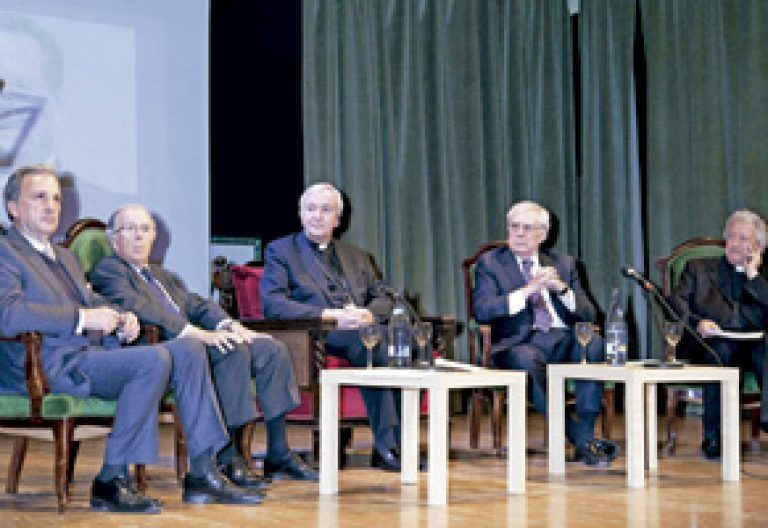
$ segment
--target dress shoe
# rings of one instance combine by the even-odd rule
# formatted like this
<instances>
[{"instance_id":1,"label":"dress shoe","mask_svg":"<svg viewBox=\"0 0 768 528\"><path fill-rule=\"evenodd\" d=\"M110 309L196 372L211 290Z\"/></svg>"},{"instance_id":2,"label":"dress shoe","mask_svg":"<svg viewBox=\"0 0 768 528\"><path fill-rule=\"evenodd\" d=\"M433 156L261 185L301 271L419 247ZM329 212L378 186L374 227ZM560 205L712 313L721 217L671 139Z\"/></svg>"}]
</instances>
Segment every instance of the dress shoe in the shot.
<instances>
[{"instance_id":1,"label":"dress shoe","mask_svg":"<svg viewBox=\"0 0 768 528\"><path fill-rule=\"evenodd\" d=\"M284 480L288 479L292 480L311 481L315 482L319 481L319 473L305 463L301 458L294 454L288 454L283 460L277 463L271 461L267 458L264 462L264 473L266 477L275 480Z\"/></svg>"},{"instance_id":2,"label":"dress shoe","mask_svg":"<svg viewBox=\"0 0 768 528\"><path fill-rule=\"evenodd\" d=\"M619 455L620 449L616 443L607 439L595 439L593 438L585 443L583 446L577 447L574 460L582 462L586 465L591 466L607 466Z\"/></svg>"},{"instance_id":3,"label":"dress shoe","mask_svg":"<svg viewBox=\"0 0 768 528\"><path fill-rule=\"evenodd\" d=\"M118 513L151 514L158 514L162 512L162 503L158 500L147 498L134 488L130 480L124 477L119 477L106 482L95 479L92 485L90 503L91 509L98 511Z\"/></svg>"},{"instance_id":4,"label":"dress shoe","mask_svg":"<svg viewBox=\"0 0 768 528\"><path fill-rule=\"evenodd\" d=\"M382 454L378 449L374 448L371 454L371 467L382 469L386 471L398 472L401 471L401 462L397 452L391 449Z\"/></svg>"},{"instance_id":5,"label":"dress shoe","mask_svg":"<svg viewBox=\"0 0 768 528\"><path fill-rule=\"evenodd\" d=\"M263 491L249 489L236 486L224 475L217 468L198 477L187 474L184 479L182 500L186 503L197 504L222 504L255 505L260 504L264 499L265 495Z\"/></svg>"},{"instance_id":6,"label":"dress shoe","mask_svg":"<svg viewBox=\"0 0 768 528\"><path fill-rule=\"evenodd\" d=\"M706 458L710 460L714 460L720 458L721 454L721 444L719 439L713 438L705 438L702 443L701 448Z\"/></svg>"},{"instance_id":7,"label":"dress shoe","mask_svg":"<svg viewBox=\"0 0 768 528\"><path fill-rule=\"evenodd\" d=\"M258 474L247 466L245 460L240 457L237 457L221 467L222 473L234 484L239 487L257 490L266 490L270 482Z\"/></svg>"}]
</instances>

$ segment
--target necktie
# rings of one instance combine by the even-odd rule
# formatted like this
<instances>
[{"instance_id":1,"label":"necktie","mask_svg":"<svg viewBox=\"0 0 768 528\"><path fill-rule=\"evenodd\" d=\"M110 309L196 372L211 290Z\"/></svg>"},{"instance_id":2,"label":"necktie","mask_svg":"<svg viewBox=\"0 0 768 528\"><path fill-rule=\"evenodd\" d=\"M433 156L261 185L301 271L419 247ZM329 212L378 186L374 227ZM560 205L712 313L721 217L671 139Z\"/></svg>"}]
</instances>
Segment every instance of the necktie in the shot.
<instances>
[{"instance_id":1,"label":"necktie","mask_svg":"<svg viewBox=\"0 0 768 528\"><path fill-rule=\"evenodd\" d=\"M534 326L539 329L545 332L549 331L552 325L552 317L541 294L537 292L531 295L529 298L531 302L534 314ZM525 281L529 283L532 277L531 272L533 264L533 261L529 259L524 259L522 262L522 270Z\"/></svg>"},{"instance_id":2,"label":"necktie","mask_svg":"<svg viewBox=\"0 0 768 528\"><path fill-rule=\"evenodd\" d=\"M150 290L155 298L167 312L177 315L180 314L180 310L157 280L152 274L148 268L143 268L141 272L142 277L146 280Z\"/></svg>"}]
</instances>

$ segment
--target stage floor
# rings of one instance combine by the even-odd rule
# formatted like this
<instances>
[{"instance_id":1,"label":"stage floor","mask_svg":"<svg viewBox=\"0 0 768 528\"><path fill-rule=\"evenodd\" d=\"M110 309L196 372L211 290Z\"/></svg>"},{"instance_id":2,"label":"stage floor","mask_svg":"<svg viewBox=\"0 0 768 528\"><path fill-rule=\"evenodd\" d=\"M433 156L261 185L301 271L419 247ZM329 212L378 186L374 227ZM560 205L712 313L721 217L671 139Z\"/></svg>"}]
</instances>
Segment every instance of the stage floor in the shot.
<instances>
[{"instance_id":1,"label":"stage floor","mask_svg":"<svg viewBox=\"0 0 768 528\"><path fill-rule=\"evenodd\" d=\"M94 513L88 509L89 487L102 458L103 439L85 440L78 460L70 507L64 516L57 515L52 476L53 470L51 443L37 440L31 444L21 481L19 495L0 495L0 526L45 526L48 522L57 526L156 526L215 527L252 525L288 528L311 526L348 528L477 526L616 527L632 526L653 527L747 527L768 525L768 442L764 442L762 453L754 453L744 444L741 482L721 483L720 463L708 461L698 452L701 434L700 419L683 418L680 442L676 456L670 458L661 454L658 473L648 475L645 490L626 489L625 463L622 456L609 468L589 468L577 463L568 463L565 478L549 478L543 446L543 418L537 414L529 414L527 495L510 497L505 494L505 461L492 456L487 421L479 452L468 450L467 422L463 415L452 419L449 504L446 508L426 506L426 478L422 478L418 486L400 486L399 475L365 468L371 438L366 427L355 428L352 467L340 473L339 496L320 498L316 483L273 482L264 505L253 507L183 505L173 469L171 426L161 426L161 465L150 467L150 496L161 499L166 506L161 516L123 516ZM311 442L309 430L292 426L289 432L293 448L308 450ZM0 436L0 458L7 469L12 439ZM256 450L264 448L264 427L259 423L254 444ZM623 417L617 417L614 437L623 444ZM426 437L426 424L422 424L422 443ZM744 422L742 438L746 436L747 426Z\"/></svg>"}]
</instances>

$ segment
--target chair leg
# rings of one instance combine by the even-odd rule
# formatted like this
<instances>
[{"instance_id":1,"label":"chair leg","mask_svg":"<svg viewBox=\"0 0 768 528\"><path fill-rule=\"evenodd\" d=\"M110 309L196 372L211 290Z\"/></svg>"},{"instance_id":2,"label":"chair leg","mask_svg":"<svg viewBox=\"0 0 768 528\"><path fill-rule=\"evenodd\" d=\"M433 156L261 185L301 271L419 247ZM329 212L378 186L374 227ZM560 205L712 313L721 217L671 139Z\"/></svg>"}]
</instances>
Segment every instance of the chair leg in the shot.
<instances>
[{"instance_id":1,"label":"chair leg","mask_svg":"<svg viewBox=\"0 0 768 528\"><path fill-rule=\"evenodd\" d=\"M180 418L176 409L174 408L173 413L174 419L175 439L176 475L178 480L182 481L187 470L187 462L188 454L187 450L186 439Z\"/></svg>"},{"instance_id":2,"label":"chair leg","mask_svg":"<svg viewBox=\"0 0 768 528\"><path fill-rule=\"evenodd\" d=\"M252 442L255 425L252 421L243 426L242 434L239 440L239 444L237 447L238 451L246 462L249 468L253 469Z\"/></svg>"},{"instance_id":3,"label":"chair leg","mask_svg":"<svg viewBox=\"0 0 768 528\"><path fill-rule=\"evenodd\" d=\"M68 486L71 485L74 479L74 473L76 461L79 451L80 445L80 441L72 441L68 459L67 468L67 480Z\"/></svg>"},{"instance_id":4,"label":"chair leg","mask_svg":"<svg viewBox=\"0 0 768 528\"><path fill-rule=\"evenodd\" d=\"M758 407L750 410L751 447L751 451L756 452L760 452L761 448L760 441L760 408Z\"/></svg>"},{"instance_id":5,"label":"chair leg","mask_svg":"<svg viewBox=\"0 0 768 528\"><path fill-rule=\"evenodd\" d=\"M666 426L666 451L669 456L673 456L676 450L677 432L677 418L678 392L674 387L666 387L666 395L667 399L666 406L667 421Z\"/></svg>"},{"instance_id":6,"label":"chair leg","mask_svg":"<svg viewBox=\"0 0 768 528\"><path fill-rule=\"evenodd\" d=\"M68 496L67 473L69 457L74 434L74 424L69 420L64 420L56 421L53 425L54 447L55 454L54 459L54 479L56 492L58 503L58 511L61 515L65 511L68 501Z\"/></svg>"},{"instance_id":7,"label":"chair leg","mask_svg":"<svg viewBox=\"0 0 768 528\"><path fill-rule=\"evenodd\" d=\"M603 398L603 403L604 407L602 415L601 424L602 434L603 438L610 439L612 432L613 424L615 416L615 389L608 389L604 391Z\"/></svg>"},{"instance_id":8,"label":"chair leg","mask_svg":"<svg viewBox=\"0 0 768 528\"><path fill-rule=\"evenodd\" d=\"M503 397L502 393L494 390L492 398L492 425L493 447L498 457L502 454L502 401Z\"/></svg>"},{"instance_id":9,"label":"chair leg","mask_svg":"<svg viewBox=\"0 0 768 528\"><path fill-rule=\"evenodd\" d=\"M20 437L14 440L13 450L10 463L8 469L8 473L6 487L6 493L11 494L16 494L18 491L18 486L20 475L26 455L28 444L28 439L26 438Z\"/></svg>"},{"instance_id":10,"label":"chair leg","mask_svg":"<svg viewBox=\"0 0 768 528\"><path fill-rule=\"evenodd\" d=\"M471 449L477 449L479 445L481 414L481 393L479 389L472 389L471 396L469 418L469 441Z\"/></svg>"},{"instance_id":11,"label":"chair leg","mask_svg":"<svg viewBox=\"0 0 768 528\"><path fill-rule=\"evenodd\" d=\"M146 467L146 465L142 464L136 464L134 469L135 473L135 480L137 489L142 493L146 492L148 488L148 481L149 479Z\"/></svg>"}]
</instances>

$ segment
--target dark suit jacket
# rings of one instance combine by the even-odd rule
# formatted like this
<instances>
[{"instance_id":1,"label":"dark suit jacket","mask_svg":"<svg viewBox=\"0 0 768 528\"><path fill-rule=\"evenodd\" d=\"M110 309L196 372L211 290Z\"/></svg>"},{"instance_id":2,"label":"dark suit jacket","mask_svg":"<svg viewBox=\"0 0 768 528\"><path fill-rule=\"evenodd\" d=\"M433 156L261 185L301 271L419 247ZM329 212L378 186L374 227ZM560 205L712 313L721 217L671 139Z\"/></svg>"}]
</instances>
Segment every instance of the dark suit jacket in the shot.
<instances>
[{"instance_id":1,"label":"dark suit jacket","mask_svg":"<svg viewBox=\"0 0 768 528\"><path fill-rule=\"evenodd\" d=\"M104 258L95 266L91 273L91 279L94 289L124 309L135 313L142 323L156 325L161 328L165 339L175 338L188 323L210 330L215 328L219 322L229 317L225 311L215 303L187 290L182 280L175 274L153 264L149 265L151 273L163 286L180 309L183 314L172 314L156 299L147 283L131 265L117 255L113 255Z\"/></svg>"},{"instance_id":2,"label":"dark suit jacket","mask_svg":"<svg viewBox=\"0 0 768 528\"><path fill-rule=\"evenodd\" d=\"M533 329L534 315L530 302L517 314L510 316L508 308L508 294L524 286L525 280L514 254L506 246L488 252L481 256L475 268L475 283L473 291L474 317L480 324L491 324L493 353L526 341ZM557 295L551 294L552 305L563 322L569 326L578 321L595 321L596 311L581 285L574 257L550 252L539 254L539 262L542 267L549 266L555 267L560 277L575 293L576 310L572 313L565 307Z\"/></svg>"},{"instance_id":3,"label":"dark suit jacket","mask_svg":"<svg viewBox=\"0 0 768 528\"><path fill-rule=\"evenodd\" d=\"M306 237L301 232L274 241L267 245L265 251L265 266L260 288L265 317L275 319L319 318L324 308L340 308L340 306L332 306L332 295L328 288L328 282ZM391 301L385 296L373 291L379 279L369 254L350 244L335 240L335 250L356 305L370 309L378 318L386 318L391 310Z\"/></svg>"},{"instance_id":4,"label":"dark suit jacket","mask_svg":"<svg viewBox=\"0 0 768 528\"><path fill-rule=\"evenodd\" d=\"M688 262L670 298L672 305L685 320L694 328L703 319L708 319L718 323L723 329L738 330L766 330L768 326L768 281L760 274L755 279L745 281L740 299L738 298L736 281L739 275L725 257L698 259Z\"/></svg>"},{"instance_id":5,"label":"dark suit jacket","mask_svg":"<svg viewBox=\"0 0 768 528\"><path fill-rule=\"evenodd\" d=\"M91 343L86 336L74 334L78 320L80 307L92 308L108 304L103 298L92 292L85 281L83 272L75 258L68 250L54 246L54 253L72 280L82 304L75 304L43 258L15 228L10 228L7 237L0 237L0 334L11 336L26 332L39 332L42 336L41 354L43 366L52 392L66 393L79 397L87 397L90 391L89 379L77 368L81 351ZM11 394L26 394L23 347L18 343L0 343L0 393ZM120 345L116 338L109 336L103 340L103 346L116 347Z\"/></svg>"}]
</instances>

